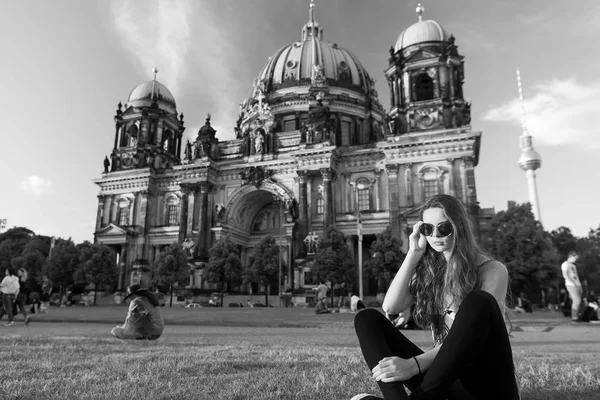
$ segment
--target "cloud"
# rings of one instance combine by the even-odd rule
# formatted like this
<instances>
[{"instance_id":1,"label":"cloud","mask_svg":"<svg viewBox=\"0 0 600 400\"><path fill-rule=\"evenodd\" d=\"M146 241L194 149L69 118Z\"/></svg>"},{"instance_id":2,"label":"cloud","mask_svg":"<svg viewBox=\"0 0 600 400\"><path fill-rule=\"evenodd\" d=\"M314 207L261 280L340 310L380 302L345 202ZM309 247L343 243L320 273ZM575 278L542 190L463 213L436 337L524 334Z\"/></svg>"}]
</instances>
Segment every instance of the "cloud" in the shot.
<instances>
[{"instance_id":1,"label":"cloud","mask_svg":"<svg viewBox=\"0 0 600 400\"><path fill-rule=\"evenodd\" d=\"M186 69L186 55L190 47L191 40L190 27L190 20L192 13L192 2L188 0L159 0L144 2L132 0L113 0L110 8L115 32L126 51L130 52L134 59L142 69L146 76L151 77L151 70L154 65L158 65L159 73L159 80L175 93L179 90L181 83L185 77Z\"/></svg>"},{"instance_id":2,"label":"cloud","mask_svg":"<svg viewBox=\"0 0 600 400\"><path fill-rule=\"evenodd\" d=\"M528 130L534 138L534 142L552 146L565 145L579 145L592 149L600 148L600 136L595 135L597 114L600 107L600 82L590 82L584 85L580 83L574 78L561 80L556 78L548 82L535 86L532 94L525 94L525 107ZM521 104L518 97L510 101L487 111L483 118L487 121L512 123L520 126L522 117Z\"/></svg>"},{"instance_id":3,"label":"cloud","mask_svg":"<svg viewBox=\"0 0 600 400\"><path fill-rule=\"evenodd\" d=\"M32 194L36 196L40 196L43 194L53 193L54 190L52 181L41 178L37 176L29 176L21 182L21 186L22 190L29 194Z\"/></svg>"},{"instance_id":4,"label":"cloud","mask_svg":"<svg viewBox=\"0 0 600 400\"><path fill-rule=\"evenodd\" d=\"M207 112L212 115L211 124L221 139L233 139L239 107L245 93L249 92L251 81L244 85L241 93L237 84L232 84L244 64L243 57L234 42L236 38L243 37L244 20L248 15L242 16L240 21L235 21L234 4L228 1L203 2L201 7L191 0L156 0L143 2L134 0L112 0L111 11L115 31L126 51L130 52L134 60L142 69L143 76L151 77L151 68L156 64L159 70L158 79L169 88L177 100L184 91L188 93L202 93L201 100L191 105L194 109L194 115L186 116L186 124L202 126ZM195 137L197 129L192 133L188 127L188 135ZM230 24L222 23L227 18ZM183 107L178 107L178 111L182 112Z\"/></svg>"}]
</instances>

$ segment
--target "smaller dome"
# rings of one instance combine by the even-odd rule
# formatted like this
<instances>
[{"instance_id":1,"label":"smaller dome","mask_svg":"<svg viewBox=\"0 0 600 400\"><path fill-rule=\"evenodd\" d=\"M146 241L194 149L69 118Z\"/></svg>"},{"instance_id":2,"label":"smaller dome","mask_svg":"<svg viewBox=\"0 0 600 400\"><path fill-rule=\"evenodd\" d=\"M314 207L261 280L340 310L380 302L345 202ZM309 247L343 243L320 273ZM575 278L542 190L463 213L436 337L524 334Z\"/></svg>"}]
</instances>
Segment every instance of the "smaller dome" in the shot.
<instances>
[{"instance_id":1,"label":"smaller dome","mask_svg":"<svg viewBox=\"0 0 600 400\"><path fill-rule=\"evenodd\" d=\"M151 80L140 84L133 89L130 93L128 103L134 106L140 107L145 106L150 106L155 96L160 108L170 112L176 112L176 103L174 97L167 87L155 80Z\"/></svg>"},{"instance_id":2,"label":"smaller dome","mask_svg":"<svg viewBox=\"0 0 600 400\"><path fill-rule=\"evenodd\" d=\"M446 42L449 40L450 36L443 28L440 24L432 20L428 20L424 21L420 21L412 25L400 34L394 47L395 51L401 50L413 45L417 44L433 42Z\"/></svg>"}]
</instances>

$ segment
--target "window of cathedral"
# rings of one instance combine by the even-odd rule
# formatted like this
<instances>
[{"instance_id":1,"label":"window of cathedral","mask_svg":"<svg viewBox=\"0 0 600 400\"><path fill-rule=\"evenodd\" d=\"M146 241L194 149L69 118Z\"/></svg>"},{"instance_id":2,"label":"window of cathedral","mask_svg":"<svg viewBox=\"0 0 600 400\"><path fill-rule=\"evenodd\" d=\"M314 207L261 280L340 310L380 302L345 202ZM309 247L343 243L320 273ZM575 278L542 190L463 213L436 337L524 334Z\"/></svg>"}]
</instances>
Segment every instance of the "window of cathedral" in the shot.
<instances>
[{"instance_id":1,"label":"window of cathedral","mask_svg":"<svg viewBox=\"0 0 600 400\"><path fill-rule=\"evenodd\" d=\"M177 205L172 204L168 206L168 225L173 226L179 225L178 224L178 219L179 209L178 205Z\"/></svg>"},{"instance_id":2,"label":"window of cathedral","mask_svg":"<svg viewBox=\"0 0 600 400\"><path fill-rule=\"evenodd\" d=\"M120 204L118 211L118 217L119 225L122 226L126 226L130 224L128 224L129 216L129 209L126 205L122 207Z\"/></svg>"},{"instance_id":3,"label":"window of cathedral","mask_svg":"<svg viewBox=\"0 0 600 400\"><path fill-rule=\"evenodd\" d=\"M283 130L284 132L288 132L296 130L296 122L294 117L289 117L291 118L285 118L283 122Z\"/></svg>"},{"instance_id":4,"label":"window of cathedral","mask_svg":"<svg viewBox=\"0 0 600 400\"><path fill-rule=\"evenodd\" d=\"M426 200L438 194L439 194L439 189L438 180L436 179L429 179L423 181L424 199Z\"/></svg>"},{"instance_id":5,"label":"window of cathedral","mask_svg":"<svg viewBox=\"0 0 600 400\"><path fill-rule=\"evenodd\" d=\"M358 211L362 212L363 211L369 211L370 209L370 194L368 186L366 187L368 188L362 189L358 189L357 191L358 205ZM368 185L368 181L367 184Z\"/></svg>"},{"instance_id":6,"label":"window of cathedral","mask_svg":"<svg viewBox=\"0 0 600 400\"><path fill-rule=\"evenodd\" d=\"M425 72L418 75L414 78L414 84L416 97L416 101L423 101L430 100L434 98L434 83L432 78Z\"/></svg>"},{"instance_id":7,"label":"window of cathedral","mask_svg":"<svg viewBox=\"0 0 600 400\"><path fill-rule=\"evenodd\" d=\"M321 198L317 198L316 201L317 210L316 210L318 215L320 215L324 214L324 200L321 196Z\"/></svg>"},{"instance_id":8,"label":"window of cathedral","mask_svg":"<svg viewBox=\"0 0 600 400\"><path fill-rule=\"evenodd\" d=\"M351 144L350 142L351 132L351 122L349 121L342 120L341 123L341 136L342 146L347 146Z\"/></svg>"}]
</instances>

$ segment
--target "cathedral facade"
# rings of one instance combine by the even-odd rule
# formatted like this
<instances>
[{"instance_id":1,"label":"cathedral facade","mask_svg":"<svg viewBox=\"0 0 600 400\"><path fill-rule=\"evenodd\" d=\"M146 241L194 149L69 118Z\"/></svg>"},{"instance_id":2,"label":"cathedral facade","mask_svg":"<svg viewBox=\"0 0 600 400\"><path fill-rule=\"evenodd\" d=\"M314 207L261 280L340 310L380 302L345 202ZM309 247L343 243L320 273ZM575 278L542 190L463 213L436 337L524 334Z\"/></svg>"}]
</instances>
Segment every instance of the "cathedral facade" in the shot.
<instances>
[{"instance_id":1,"label":"cathedral facade","mask_svg":"<svg viewBox=\"0 0 600 400\"><path fill-rule=\"evenodd\" d=\"M478 162L481 133L470 130L470 104L463 98L464 62L453 39L438 22L421 19L422 9L418 8L419 20L400 34L390 52L385 77L389 85L390 107L387 111L380 104L373 80L353 53L336 44L325 41L322 27L316 22L312 2L308 21L302 29L301 39L278 50L265 64L240 108L233 140L219 141L208 115L194 142L183 143L184 117L177 112L175 99L166 87L154 79L134 87L125 106L120 103L116 112L114 145L110 158L105 159L105 173L94 181L100 188L94 241L111 246L118 254L120 289L131 283L150 284L153 263L162 249L177 241L189 252L192 287L211 289L202 279L202 269L208 258L208 249L226 234L238 245L244 266L255 246L269 234L281 247L287 270L284 287L305 287L315 284L310 265L311 256L328 227L334 226L346 235L348 247L357 255L359 244L366 259L375 236L390 226L393 233L403 241L406 252L408 236L419 217L418 207L431 196L441 193L453 194L463 202L477 227L479 210L473 171ZM365 271L364 293L373 294L378 284Z\"/></svg>"}]
</instances>

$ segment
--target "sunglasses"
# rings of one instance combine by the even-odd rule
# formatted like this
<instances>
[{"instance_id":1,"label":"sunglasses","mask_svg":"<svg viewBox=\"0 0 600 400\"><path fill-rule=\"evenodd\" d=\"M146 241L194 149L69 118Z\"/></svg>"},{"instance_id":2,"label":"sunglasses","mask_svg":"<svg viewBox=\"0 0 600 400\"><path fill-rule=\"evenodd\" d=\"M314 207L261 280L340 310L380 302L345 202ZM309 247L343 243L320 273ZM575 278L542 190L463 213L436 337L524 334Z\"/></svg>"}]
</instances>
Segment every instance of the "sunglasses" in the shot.
<instances>
[{"instance_id":1,"label":"sunglasses","mask_svg":"<svg viewBox=\"0 0 600 400\"><path fill-rule=\"evenodd\" d=\"M427 223L423 223L419 228L420 233L426 236L433 236L434 232L437 228L438 236L435 237L447 237L453 233L453 226L449 221L445 221L437 225L438 226L431 224Z\"/></svg>"}]
</instances>

